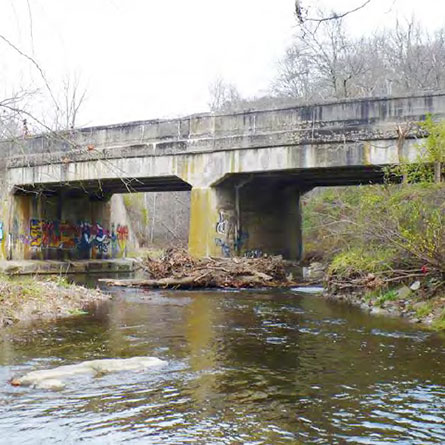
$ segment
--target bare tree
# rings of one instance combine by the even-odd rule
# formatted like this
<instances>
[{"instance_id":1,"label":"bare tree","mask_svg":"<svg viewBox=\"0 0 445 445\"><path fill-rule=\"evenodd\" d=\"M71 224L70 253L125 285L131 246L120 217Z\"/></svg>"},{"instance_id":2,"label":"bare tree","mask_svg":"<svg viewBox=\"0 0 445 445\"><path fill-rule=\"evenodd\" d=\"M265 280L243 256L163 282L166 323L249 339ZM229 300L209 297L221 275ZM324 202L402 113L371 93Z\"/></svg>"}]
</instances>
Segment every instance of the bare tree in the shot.
<instances>
[{"instance_id":1,"label":"bare tree","mask_svg":"<svg viewBox=\"0 0 445 445\"><path fill-rule=\"evenodd\" d=\"M411 93L427 91L437 91L445 88L445 28L430 34L413 19L405 24L397 22L394 28L384 30L367 37L353 38L346 33L342 18L334 21L311 22L302 24L298 29L294 39L278 66L278 74L272 86L272 92L277 95L292 96L301 100L310 100Z\"/></svg>"},{"instance_id":2,"label":"bare tree","mask_svg":"<svg viewBox=\"0 0 445 445\"><path fill-rule=\"evenodd\" d=\"M425 29L414 18L405 24L397 22L394 31L387 33L386 57L391 79L394 83L395 92L438 90L445 88L445 29L438 30L432 35Z\"/></svg>"},{"instance_id":3,"label":"bare tree","mask_svg":"<svg viewBox=\"0 0 445 445\"><path fill-rule=\"evenodd\" d=\"M35 56L27 53L6 36L0 33L0 43L10 50L29 65L37 76L33 81L33 89L22 87L17 91L0 99L0 136L5 137L17 136L24 133L26 135L31 131L55 131L74 128L79 111L86 98L86 89L81 86L79 74L65 76L59 88L55 88L55 84L51 81ZM46 103L46 109L41 108L42 103ZM31 19L31 11L28 4L28 11ZM32 40L32 25L31 28L30 26ZM53 117L48 119L48 115ZM19 128L21 122L21 131Z\"/></svg>"},{"instance_id":4,"label":"bare tree","mask_svg":"<svg viewBox=\"0 0 445 445\"><path fill-rule=\"evenodd\" d=\"M86 99L87 89L81 86L80 76L77 73L73 75L66 75L62 82L62 85L59 102L59 111L55 118L55 127L58 129L72 129L76 127L78 115L79 111Z\"/></svg>"},{"instance_id":5,"label":"bare tree","mask_svg":"<svg viewBox=\"0 0 445 445\"><path fill-rule=\"evenodd\" d=\"M231 83L227 82L220 77L217 77L215 81L210 84L209 89L210 98L209 107L211 111L229 111L236 107L241 102L241 97L235 85Z\"/></svg>"},{"instance_id":6,"label":"bare tree","mask_svg":"<svg viewBox=\"0 0 445 445\"><path fill-rule=\"evenodd\" d=\"M33 98L36 92L29 89L21 89L3 97L0 101L0 139L15 138L28 135L29 129L27 115L23 112L26 110L28 102Z\"/></svg>"},{"instance_id":7,"label":"bare tree","mask_svg":"<svg viewBox=\"0 0 445 445\"><path fill-rule=\"evenodd\" d=\"M273 85L273 91L278 94L287 95L292 95L313 100L319 99L348 97L353 95L355 81L369 69L366 58L359 45L347 35L342 18L338 20L304 24L298 30L293 43L288 49L285 56L279 65L279 74Z\"/></svg>"}]
</instances>

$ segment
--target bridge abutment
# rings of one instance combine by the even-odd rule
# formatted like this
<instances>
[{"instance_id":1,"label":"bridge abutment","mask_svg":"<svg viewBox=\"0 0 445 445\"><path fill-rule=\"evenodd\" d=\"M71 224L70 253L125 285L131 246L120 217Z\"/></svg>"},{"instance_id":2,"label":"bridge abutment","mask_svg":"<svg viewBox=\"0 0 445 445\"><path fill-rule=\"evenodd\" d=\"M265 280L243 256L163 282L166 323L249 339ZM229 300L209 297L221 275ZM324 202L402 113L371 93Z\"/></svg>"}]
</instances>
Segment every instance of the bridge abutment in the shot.
<instances>
[{"instance_id":1,"label":"bridge abutment","mask_svg":"<svg viewBox=\"0 0 445 445\"><path fill-rule=\"evenodd\" d=\"M11 195L9 218L7 229L7 237L5 241L4 258L14 260L26 260L31 259L64 261L68 260L121 258L126 256L128 240L130 235L128 226L124 220L121 224L115 220L122 221L122 212L116 211L118 207L111 197L99 199L86 195L74 196L67 196L63 191L53 195L32 193Z\"/></svg>"}]
</instances>

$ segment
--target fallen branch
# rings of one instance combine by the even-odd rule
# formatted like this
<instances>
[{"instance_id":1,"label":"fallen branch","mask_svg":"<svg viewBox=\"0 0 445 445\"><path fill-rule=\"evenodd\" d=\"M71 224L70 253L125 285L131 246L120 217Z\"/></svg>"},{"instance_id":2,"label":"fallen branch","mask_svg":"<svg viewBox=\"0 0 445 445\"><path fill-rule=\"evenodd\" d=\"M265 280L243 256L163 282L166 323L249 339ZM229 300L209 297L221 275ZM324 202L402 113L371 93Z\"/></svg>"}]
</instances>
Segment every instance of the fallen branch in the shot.
<instances>
[{"instance_id":1,"label":"fallen branch","mask_svg":"<svg viewBox=\"0 0 445 445\"><path fill-rule=\"evenodd\" d=\"M289 264L279 256L262 257L253 259L249 258L212 258L196 259L192 257L183 249L168 249L163 257L156 260L149 257L140 262L142 269L148 274L148 279L134 280L124 280L102 279L101 282L111 286L190 289L188 288L234 288L257 287L289 287L299 284L287 277L286 268Z\"/></svg>"}]
</instances>

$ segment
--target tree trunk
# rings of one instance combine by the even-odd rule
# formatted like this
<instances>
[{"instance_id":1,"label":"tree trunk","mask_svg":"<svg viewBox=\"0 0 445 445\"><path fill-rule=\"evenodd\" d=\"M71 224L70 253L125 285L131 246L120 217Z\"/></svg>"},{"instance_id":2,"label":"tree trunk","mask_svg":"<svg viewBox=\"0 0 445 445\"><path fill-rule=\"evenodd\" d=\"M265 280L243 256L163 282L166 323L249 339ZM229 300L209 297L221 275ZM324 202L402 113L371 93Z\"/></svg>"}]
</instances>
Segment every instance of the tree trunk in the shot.
<instances>
[{"instance_id":1,"label":"tree trunk","mask_svg":"<svg viewBox=\"0 0 445 445\"><path fill-rule=\"evenodd\" d=\"M440 183L442 174L441 163L440 161L436 161L434 164L434 182L436 183Z\"/></svg>"}]
</instances>

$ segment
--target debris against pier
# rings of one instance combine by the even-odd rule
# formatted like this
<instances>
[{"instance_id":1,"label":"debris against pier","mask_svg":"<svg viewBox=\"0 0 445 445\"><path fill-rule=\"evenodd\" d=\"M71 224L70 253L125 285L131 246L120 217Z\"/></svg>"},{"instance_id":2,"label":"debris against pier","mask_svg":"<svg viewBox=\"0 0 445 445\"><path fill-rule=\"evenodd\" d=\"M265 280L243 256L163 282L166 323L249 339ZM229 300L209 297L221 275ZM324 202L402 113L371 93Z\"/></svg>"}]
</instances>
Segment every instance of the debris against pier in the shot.
<instances>
[{"instance_id":1,"label":"debris against pier","mask_svg":"<svg viewBox=\"0 0 445 445\"><path fill-rule=\"evenodd\" d=\"M298 284L294 279L295 272L289 271L295 264L285 260L280 256L265 256L258 258L246 258L242 257L226 258L215 258L211 257L196 259L191 256L183 249L168 249L162 257L158 259L147 257L141 261L141 267L147 275L147 279L131 279L121 280L105 279L99 280L109 285L131 287L172 288L237 288L260 287L286 287Z\"/></svg>"}]
</instances>

